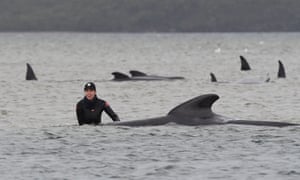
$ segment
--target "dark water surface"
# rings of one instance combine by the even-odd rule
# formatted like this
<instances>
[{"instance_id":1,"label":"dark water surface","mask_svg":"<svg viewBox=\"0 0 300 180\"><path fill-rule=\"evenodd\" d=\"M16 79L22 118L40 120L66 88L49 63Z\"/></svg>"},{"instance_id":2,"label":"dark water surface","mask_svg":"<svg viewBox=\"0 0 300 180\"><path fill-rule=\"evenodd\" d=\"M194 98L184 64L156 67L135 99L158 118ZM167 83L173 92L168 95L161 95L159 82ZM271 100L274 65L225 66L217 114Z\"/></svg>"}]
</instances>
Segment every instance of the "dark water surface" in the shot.
<instances>
[{"instance_id":1,"label":"dark water surface","mask_svg":"<svg viewBox=\"0 0 300 180\"><path fill-rule=\"evenodd\" d=\"M300 33L250 34L100 34L68 33L0 33L0 146L0 167L1 179L190 179L300 179L300 138L299 127L278 128L234 125L189 127L172 124L158 127L141 127L137 128L102 126L78 126L74 112L76 102L82 98L82 87L86 81L95 81L99 96L108 101L123 121L164 115L175 106L193 97L207 93L216 93L221 97L212 108L219 114L238 119L267 120L300 123L299 65ZM184 76L186 80L172 81L138 82L112 82L111 72L116 71L127 72L132 69L140 70L150 74ZM34 82L24 80L27 62L31 63L39 80ZM239 72L239 55L245 55L253 69L251 72ZM279 58L286 65L287 79L276 79ZM220 81L228 81L229 83L212 84L209 80L209 72L214 72ZM111 121L105 114L102 119L106 123ZM262 83L268 76L272 79L270 83Z\"/></svg>"}]
</instances>

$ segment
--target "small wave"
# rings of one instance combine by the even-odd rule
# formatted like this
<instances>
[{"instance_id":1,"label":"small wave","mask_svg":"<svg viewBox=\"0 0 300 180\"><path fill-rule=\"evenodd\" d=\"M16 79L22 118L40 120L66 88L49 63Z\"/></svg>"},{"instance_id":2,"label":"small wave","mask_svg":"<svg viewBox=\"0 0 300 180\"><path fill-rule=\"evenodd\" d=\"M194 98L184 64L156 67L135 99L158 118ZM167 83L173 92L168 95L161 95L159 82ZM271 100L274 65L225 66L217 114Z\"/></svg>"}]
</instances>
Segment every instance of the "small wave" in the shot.
<instances>
[{"instance_id":1,"label":"small wave","mask_svg":"<svg viewBox=\"0 0 300 180\"><path fill-rule=\"evenodd\" d=\"M291 170L289 171L282 171L278 172L278 174L283 175L290 175L288 176L293 175L300 175L300 172L295 170Z\"/></svg>"},{"instance_id":2,"label":"small wave","mask_svg":"<svg viewBox=\"0 0 300 180\"><path fill-rule=\"evenodd\" d=\"M44 135L46 135L46 139L58 139L63 138L63 137L50 132L44 132Z\"/></svg>"}]
</instances>

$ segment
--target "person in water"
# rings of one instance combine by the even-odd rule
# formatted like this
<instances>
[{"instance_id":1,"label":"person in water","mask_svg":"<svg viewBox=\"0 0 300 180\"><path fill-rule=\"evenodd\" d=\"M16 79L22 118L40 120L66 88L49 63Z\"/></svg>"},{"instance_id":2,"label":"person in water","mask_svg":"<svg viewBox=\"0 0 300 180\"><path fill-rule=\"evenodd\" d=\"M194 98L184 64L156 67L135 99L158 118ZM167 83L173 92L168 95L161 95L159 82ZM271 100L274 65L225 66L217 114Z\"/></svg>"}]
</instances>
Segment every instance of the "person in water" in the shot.
<instances>
[{"instance_id":1,"label":"person in water","mask_svg":"<svg viewBox=\"0 0 300 180\"><path fill-rule=\"evenodd\" d=\"M113 121L120 121L118 115L115 113L107 102L103 100L98 98L96 94L96 87L94 83L90 82L89 82L85 84L84 89L84 94L85 94L84 98L77 103L76 108L76 112L79 125L88 124L97 125L101 123L101 116L103 111L105 111Z\"/></svg>"}]
</instances>

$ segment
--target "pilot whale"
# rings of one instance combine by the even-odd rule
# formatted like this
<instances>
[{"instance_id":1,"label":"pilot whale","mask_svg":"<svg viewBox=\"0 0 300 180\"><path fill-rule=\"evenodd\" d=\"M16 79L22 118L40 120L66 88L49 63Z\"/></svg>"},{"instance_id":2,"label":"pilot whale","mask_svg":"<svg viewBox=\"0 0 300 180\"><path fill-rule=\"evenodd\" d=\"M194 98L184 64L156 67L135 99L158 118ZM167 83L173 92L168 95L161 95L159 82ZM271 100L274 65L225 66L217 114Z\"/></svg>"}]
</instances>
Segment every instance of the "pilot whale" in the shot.
<instances>
[{"instance_id":1,"label":"pilot whale","mask_svg":"<svg viewBox=\"0 0 300 180\"><path fill-rule=\"evenodd\" d=\"M263 81L261 78L253 78L243 79L232 83L243 84L258 84L271 82L269 81L271 80L268 74L267 75L267 79L266 77ZM214 73L211 72L210 75L210 81L214 83L228 83L230 82L224 81L218 81Z\"/></svg>"},{"instance_id":2,"label":"pilot whale","mask_svg":"<svg viewBox=\"0 0 300 180\"><path fill-rule=\"evenodd\" d=\"M116 81L148 81L161 80L165 80L161 78L147 77L148 76L142 77L144 76L138 77L131 77L123 73L119 72L114 72L111 74L115 77L111 80Z\"/></svg>"},{"instance_id":3,"label":"pilot whale","mask_svg":"<svg viewBox=\"0 0 300 180\"><path fill-rule=\"evenodd\" d=\"M240 55L241 67L241 71L246 71L251 70L251 68L245 57L241 56Z\"/></svg>"},{"instance_id":4,"label":"pilot whale","mask_svg":"<svg viewBox=\"0 0 300 180\"><path fill-rule=\"evenodd\" d=\"M210 74L211 80L211 82L217 82L217 79L214 73L211 72Z\"/></svg>"},{"instance_id":5,"label":"pilot whale","mask_svg":"<svg viewBox=\"0 0 300 180\"><path fill-rule=\"evenodd\" d=\"M279 59L278 63L279 65L279 69L277 75L278 78L286 78L286 76L285 69L283 64Z\"/></svg>"},{"instance_id":6,"label":"pilot whale","mask_svg":"<svg viewBox=\"0 0 300 180\"><path fill-rule=\"evenodd\" d=\"M184 79L184 77L178 76L163 76L153 75L149 75L143 72L135 70L130 70L129 73L130 73L132 77L144 77L155 78L170 79L170 80L175 79Z\"/></svg>"},{"instance_id":7,"label":"pilot whale","mask_svg":"<svg viewBox=\"0 0 300 180\"><path fill-rule=\"evenodd\" d=\"M152 75L148 75L142 72L133 70L131 72L130 70L131 77L123 73L119 72L114 72L111 74L115 77L111 80L118 81L151 81L164 80L168 80L185 79L182 77L175 77L177 76L172 77L162 76Z\"/></svg>"},{"instance_id":8,"label":"pilot whale","mask_svg":"<svg viewBox=\"0 0 300 180\"><path fill-rule=\"evenodd\" d=\"M28 63L26 63L27 68L26 75L25 79L28 80L37 80L36 76L30 64Z\"/></svg>"},{"instance_id":9,"label":"pilot whale","mask_svg":"<svg viewBox=\"0 0 300 180\"><path fill-rule=\"evenodd\" d=\"M106 124L106 125L129 126L149 126L164 125L170 123L174 123L182 125L192 126L207 125L214 125L235 124L249 125L266 126L272 126L279 127L300 125L300 124L289 123L287 122L265 121L236 120L233 120L217 114L212 111L211 108L214 102L219 99L219 96L215 94L206 94L194 98L183 103L173 109L165 116L147 119L142 120L126 121L117 122Z\"/></svg>"}]
</instances>

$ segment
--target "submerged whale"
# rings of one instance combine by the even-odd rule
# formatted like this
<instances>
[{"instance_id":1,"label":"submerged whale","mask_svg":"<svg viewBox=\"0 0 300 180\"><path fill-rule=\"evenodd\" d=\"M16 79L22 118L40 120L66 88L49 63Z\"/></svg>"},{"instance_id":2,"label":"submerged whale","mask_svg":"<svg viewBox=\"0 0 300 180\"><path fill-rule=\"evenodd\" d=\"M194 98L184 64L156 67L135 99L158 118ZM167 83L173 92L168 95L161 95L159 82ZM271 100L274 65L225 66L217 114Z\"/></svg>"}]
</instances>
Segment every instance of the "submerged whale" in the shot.
<instances>
[{"instance_id":1,"label":"submerged whale","mask_svg":"<svg viewBox=\"0 0 300 180\"><path fill-rule=\"evenodd\" d=\"M27 67L26 75L25 79L28 80L37 80L36 76L30 64L28 63L26 63Z\"/></svg>"},{"instance_id":2,"label":"submerged whale","mask_svg":"<svg viewBox=\"0 0 300 180\"><path fill-rule=\"evenodd\" d=\"M278 78L286 78L286 75L284 66L280 60L278 61L279 65L279 69L277 75Z\"/></svg>"},{"instance_id":3,"label":"submerged whale","mask_svg":"<svg viewBox=\"0 0 300 180\"><path fill-rule=\"evenodd\" d=\"M243 79L232 83L243 84L258 84L270 82L271 79L270 79L269 75L266 76L268 77L264 79L258 78L253 78ZM218 81L214 73L211 72L210 75L210 81L214 83L229 83L231 82L223 81Z\"/></svg>"},{"instance_id":4,"label":"submerged whale","mask_svg":"<svg viewBox=\"0 0 300 180\"><path fill-rule=\"evenodd\" d=\"M165 79L153 77L146 77L148 76L142 77L144 76L138 77L131 77L123 73L119 72L114 72L111 74L115 77L111 80L116 81L148 81L161 80L165 80Z\"/></svg>"},{"instance_id":5,"label":"submerged whale","mask_svg":"<svg viewBox=\"0 0 300 180\"><path fill-rule=\"evenodd\" d=\"M130 73L132 77L144 77L155 78L170 79L170 80L175 79L184 79L184 77L178 76L163 76L153 75L149 75L140 71L135 70L132 70L128 72Z\"/></svg>"},{"instance_id":6,"label":"submerged whale","mask_svg":"<svg viewBox=\"0 0 300 180\"><path fill-rule=\"evenodd\" d=\"M211 82L218 82L216 77L214 73L211 72L210 74L211 80Z\"/></svg>"},{"instance_id":7,"label":"submerged whale","mask_svg":"<svg viewBox=\"0 0 300 180\"><path fill-rule=\"evenodd\" d=\"M241 71L246 71L251 70L250 66L246 59L242 56L240 56L241 66Z\"/></svg>"},{"instance_id":8,"label":"submerged whale","mask_svg":"<svg viewBox=\"0 0 300 180\"><path fill-rule=\"evenodd\" d=\"M149 126L164 125L170 123L174 123L182 125L194 126L205 125L213 125L236 124L248 125L267 126L272 126L279 127L300 125L300 124L289 123L285 122L265 121L236 120L229 119L223 116L214 113L211 109L214 102L219 99L219 96L215 94L205 94L192 99L185 102L181 104L173 109L165 116L147 119L142 120L128 121L124 121L105 124L107 125L128 126Z\"/></svg>"},{"instance_id":9,"label":"submerged whale","mask_svg":"<svg viewBox=\"0 0 300 180\"><path fill-rule=\"evenodd\" d=\"M185 79L182 77L175 77L177 76L172 77L162 76L152 75L148 75L144 73L139 71L132 70L130 71L131 77L123 73L119 72L114 72L111 74L115 77L111 80L118 81L149 81L164 80L168 80Z\"/></svg>"}]
</instances>

